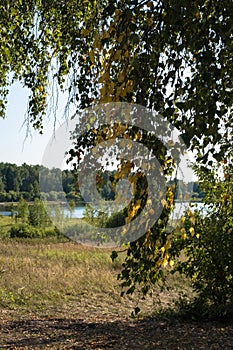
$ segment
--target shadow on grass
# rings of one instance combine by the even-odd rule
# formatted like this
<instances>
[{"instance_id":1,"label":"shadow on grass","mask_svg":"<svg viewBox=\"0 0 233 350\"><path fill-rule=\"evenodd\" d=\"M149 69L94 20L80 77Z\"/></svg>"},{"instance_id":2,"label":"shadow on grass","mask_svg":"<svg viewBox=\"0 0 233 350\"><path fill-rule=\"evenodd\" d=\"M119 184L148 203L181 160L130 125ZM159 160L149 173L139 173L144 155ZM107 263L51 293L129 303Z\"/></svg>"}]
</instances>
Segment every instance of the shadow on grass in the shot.
<instances>
[{"instance_id":1,"label":"shadow on grass","mask_svg":"<svg viewBox=\"0 0 233 350\"><path fill-rule=\"evenodd\" d=\"M182 321L174 318L151 317L140 320L118 321L105 321L101 322L93 320L93 322L85 322L84 320L60 318L44 318L26 319L22 320L5 322L1 328L1 332L0 349L42 349L46 348L55 349L73 349L82 350L89 349L93 350L108 349L130 349L135 350L150 349L174 349L233 349L233 325L210 321L206 322L195 322L191 320Z\"/></svg>"},{"instance_id":2,"label":"shadow on grass","mask_svg":"<svg viewBox=\"0 0 233 350\"><path fill-rule=\"evenodd\" d=\"M209 304L205 301L204 301L199 298L195 298L190 300L182 297L176 301L174 308L160 309L162 310L157 312L160 317L165 317L170 319L184 321L184 322L189 321L203 322L214 321L225 324L229 324L233 325L233 304L226 304L222 305L216 304Z\"/></svg>"}]
</instances>

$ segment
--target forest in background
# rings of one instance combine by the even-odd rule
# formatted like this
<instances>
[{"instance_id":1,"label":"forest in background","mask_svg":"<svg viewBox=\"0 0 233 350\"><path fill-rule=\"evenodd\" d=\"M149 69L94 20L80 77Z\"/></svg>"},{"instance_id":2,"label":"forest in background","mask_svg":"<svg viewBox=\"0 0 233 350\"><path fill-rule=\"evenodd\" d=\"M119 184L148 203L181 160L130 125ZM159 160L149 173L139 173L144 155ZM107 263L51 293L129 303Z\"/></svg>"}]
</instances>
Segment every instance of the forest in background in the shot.
<instances>
[{"instance_id":1,"label":"forest in background","mask_svg":"<svg viewBox=\"0 0 233 350\"><path fill-rule=\"evenodd\" d=\"M39 198L41 194L40 191L39 176L40 172L46 172L46 184L42 184L46 193L43 194L44 198L53 201L58 201L62 198L64 198L64 194L57 191L56 189L60 187L59 181L60 181L60 169L48 169L40 165L29 165L25 163L19 166L9 163L0 163L0 202L17 202L22 198L28 201L32 201L36 198ZM75 188L74 176L70 170L62 170L62 183L63 191L65 192L67 200L75 200L76 203L82 202L81 196Z\"/></svg>"},{"instance_id":2,"label":"forest in background","mask_svg":"<svg viewBox=\"0 0 233 350\"><path fill-rule=\"evenodd\" d=\"M36 198L39 198L41 194L40 192L39 175L43 170L43 178L46 178L46 183L43 184L44 194L43 192L43 197L50 201L58 201L64 199L64 193L56 191L60 186L60 169L55 168L51 169L46 168L40 165L29 165L25 163L19 166L15 164L0 162L0 202L17 202L22 198L28 201L32 201ZM62 187L68 201L74 200L76 204L84 204L82 197L75 183L75 177L71 170L62 170ZM178 181L177 186L179 189L179 196L181 193L183 199L192 197L195 198L202 198L204 194L200 190L197 182L188 182L187 184L180 180L175 180ZM101 185L102 198L114 200L114 194L111 187L106 179L109 175L109 172L106 172ZM177 195L174 199L181 199Z\"/></svg>"}]
</instances>

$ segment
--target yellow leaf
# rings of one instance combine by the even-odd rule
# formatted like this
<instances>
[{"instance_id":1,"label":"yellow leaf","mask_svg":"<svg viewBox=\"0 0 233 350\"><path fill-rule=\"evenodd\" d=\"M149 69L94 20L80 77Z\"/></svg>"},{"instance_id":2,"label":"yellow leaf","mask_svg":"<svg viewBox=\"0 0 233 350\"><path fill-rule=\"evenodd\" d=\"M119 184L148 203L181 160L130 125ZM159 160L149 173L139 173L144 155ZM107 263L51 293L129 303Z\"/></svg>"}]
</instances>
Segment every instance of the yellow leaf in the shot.
<instances>
[{"instance_id":1,"label":"yellow leaf","mask_svg":"<svg viewBox=\"0 0 233 350\"><path fill-rule=\"evenodd\" d=\"M125 33L121 33L119 37L118 36L118 41L120 44L123 40L125 36Z\"/></svg>"},{"instance_id":2,"label":"yellow leaf","mask_svg":"<svg viewBox=\"0 0 233 350\"><path fill-rule=\"evenodd\" d=\"M126 50L124 53L124 57L127 58L131 55L130 54L129 50Z\"/></svg>"},{"instance_id":3,"label":"yellow leaf","mask_svg":"<svg viewBox=\"0 0 233 350\"><path fill-rule=\"evenodd\" d=\"M187 214L189 217L193 217L194 216L193 212L189 209L187 210Z\"/></svg>"},{"instance_id":4,"label":"yellow leaf","mask_svg":"<svg viewBox=\"0 0 233 350\"><path fill-rule=\"evenodd\" d=\"M120 9L116 9L115 14L117 16L121 14L122 12Z\"/></svg>"},{"instance_id":5,"label":"yellow leaf","mask_svg":"<svg viewBox=\"0 0 233 350\"><path fill-rule=\"evenodd\" d=\"M118 81L122 83L125 79L127 75L127 72L124 70L120 72L118 77Z\"/></svg>"},{"instance_id":6,"label":"yellow leaf","mask_svg":"<svg viewBox=\"0 0 233 350\"><path fill-rule=\"evenodd\" d=\"M187 238L187 234L185 232L182 236L182 237L185 241Z\"/></svg>"},{"instance_id":7,"label":"yellow leaf","mask_svg":"<svg viewBox=\"0 0 233 350\"><path fill-rule=\"evenodd\" d=\"M185 217L183 215L180 220L182 224L185 222Z\"/></svg>"},{"instance_id":8,"label":"yellow leaf","mask_svg":"<svg viewBox=\"0 0 233 350\"><path fill-rule=\"evenodd\" d=\"M166 161L167 165L168 164L173 162L173 158L168 158Z\"/></svg>"},{"instance_id":9,"label":"yellow leaf","mask_svg":"<svg viewBox=\"0 0 233 350\"><path fill-rule=\"evenodd\" d=\"M190 217L190 221L194 226L195 222L195 217L193 216L194 217Z\"/></svg>"},{"instance_id":10,"label":"yellow leaf","mask_svg":"<svg viewBox=\"0 0 233 350\"><path fill-rule=\"evenodd\" d=\"M136 141L140 139L141 139L141 135L139 131L138 133L134 134L136 135L134 136Z\"/></svg>"},{"instance_id":11,"label":"yellow leaf","mask_svg":"<svg viewBox=\"0 0 233 350\"><path fill-rule=\"evenodd\" d=\"M167 266L168 262L167 258L165 257L162 263L162 266L165 267Z\"/></svg>"},{"instance_id":12,"label":"yellow leaf","mask_svg":"<svg viewBox=\"0 0 233 350\"><path fill-rule=\"evenodd\" d=\"M171 267L174 265L174 261L172 260L171 261L170 259L169 264Z\"/></svg>"},{"instance_id":13,"label":"yellow leaf","mask_svg":"<svg viewBox=\"0 0 233 350\"><path fill-rule=\"evenodd\" d=\"M187 239L187 236L185 228L183 228L181 229L182 237L183 239Z\"/></svg>"},{"instance_id":14,"label":"yellow leaf","mask_svg":"<svg viewBox=\"0 0 233 350\"><path fill-rule=\"evenodd\" d=\"M89 36L87 35L91 32L90 31L89 29L84 29L86 28L82 29L82 35L85 36Z\"/></svg>"},{"instance_id":15,"label":"yellow leaf","mask_svg":"<svg viewBox=\"0 0 233 350\"><path fill-rule=\"evenodd\" d=\"M126 85L125 92L128 93L132 91L133 87L133 81L132 80L128 80Z\"/></svg>"},{"instance_id":16,"label":"yellow leaf","mask_svg":"<svg viewBox=\"0 0 233 350\"><path fill-rule=\"evenodd\" d=\"M194 236L195 232L194 228L192 226L189 230L192 236Z\"/></svg>"}]
</instances>

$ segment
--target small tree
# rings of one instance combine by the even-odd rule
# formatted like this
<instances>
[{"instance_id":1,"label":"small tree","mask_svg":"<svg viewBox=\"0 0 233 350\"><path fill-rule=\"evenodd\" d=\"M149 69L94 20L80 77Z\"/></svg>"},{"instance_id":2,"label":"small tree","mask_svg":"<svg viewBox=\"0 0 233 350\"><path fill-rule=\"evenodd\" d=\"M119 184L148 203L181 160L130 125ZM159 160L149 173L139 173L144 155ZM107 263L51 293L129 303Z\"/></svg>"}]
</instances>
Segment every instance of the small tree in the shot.
<instances>
[{"instance_id":1,"label":"small tree","mask_svg":"<svg viewBox=\"0 0 233 350\"><path fill-rule=\"evenodd\" d=\"M42 201L40 199L36 198L34 201L34 202L29 208L29 222L32 226L37 227L46 227L48 222L48 218Z\"/></svg>"},{"instance_id":2,"label":"small tree","mask_svg":"<svg viewBox=\"0 0 233 350\"><path fill-rule=\"evenodd\" d=\"M18 218L20 218L22 223L26 223L28 221L28 217L29 213L28 204L25 200L26 199L21 198L19 201L17 209L18 214L17 215Z\"/></svg>"}]
</instances>

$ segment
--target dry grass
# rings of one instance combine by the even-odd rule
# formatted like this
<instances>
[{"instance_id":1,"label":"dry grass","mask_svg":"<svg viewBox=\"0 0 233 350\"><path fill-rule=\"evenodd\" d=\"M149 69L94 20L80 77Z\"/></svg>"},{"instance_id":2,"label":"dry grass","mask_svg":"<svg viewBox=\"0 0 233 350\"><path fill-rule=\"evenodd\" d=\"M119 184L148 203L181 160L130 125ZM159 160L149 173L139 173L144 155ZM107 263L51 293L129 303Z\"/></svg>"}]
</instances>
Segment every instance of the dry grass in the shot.
<instances>
[{"instance_id":1,"label":"dry grass","mask_svg":"<svg viewBox=\"0 0 233 350\"><path fill-rule=\"evenodd\" d=\"M128 316L137 304L139 297L137 293L132 297L120 297L120 290L119 283L116 278L119 272L123 256L116 262L112 263L110 256L110 251L84 247L70 242L56 243L40 243L27 240L20 240L7 239L0 241L0 308L9 309L22 313L34 313L41 314L53 312L59 310L75 314L82 314L86 315L95 313L100 315L107 314L124 317ZM163 306L170 306L173 302L173 298L178 296L178 286L170 292L155 293L154 297L140 303L143 314L151 314L155 308L160 306L158 295Z\"/></svg>"},{"instance_id":2,"label":"dry grass","mask_svg":"<svg viewBox=\"0 0 233 350\"><path fill-rule=\"evenodd\" d=\"M24 305L30 308L38 307L43 308L51 306L59 305L63 302L73 297L78 298L85 295L95 293L115 293L113 281L115 282L116 269L114 265L111 266L110 254L106 252L102 252L89 249L87 250L69 242L63 243L44 244L43 242L31 245L25 240L20 241L10 240L5 240L0 243L0 256L1 276L0 301L3 306L7 307L22 306Z\"/></svg>"},{"instance_id":3,"label":"dry grass","mask_svg":"<svg viewBox=\"0 0 233 350\"><path fill-rule=\"evenodd\" d=\"M74 243L65 238L61 240L55 238L45 239L19 239L1 238L0 243L0 309L9 310L17 314L33 313L39 315L67 312L74 315L82 314L86 317L95 314L100 316L108 314L114 317L128 317L138 303L142 311L142 315L152 314L155 309L174 305L174 299L178 299L180 292L186 291L190 292L189 284L184 279L177 276L170 278L169 283L171 287L170 291L160 292L159 288L154 288L154 297L148 297L145 301L141 301L138 292L131 297L120 297L121 290L117 276L121 269L121 264L125 258L123 254L113 263L110 258L111 250L97 248L85 247ZM4 236L12 223L11 218L0 217L0 231Z\"/></svg>"}]
</instances>

